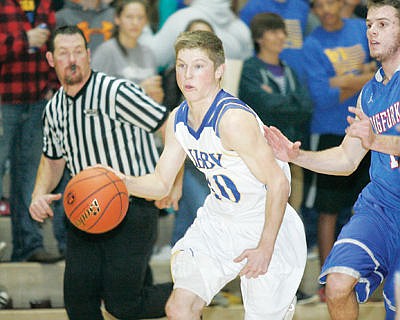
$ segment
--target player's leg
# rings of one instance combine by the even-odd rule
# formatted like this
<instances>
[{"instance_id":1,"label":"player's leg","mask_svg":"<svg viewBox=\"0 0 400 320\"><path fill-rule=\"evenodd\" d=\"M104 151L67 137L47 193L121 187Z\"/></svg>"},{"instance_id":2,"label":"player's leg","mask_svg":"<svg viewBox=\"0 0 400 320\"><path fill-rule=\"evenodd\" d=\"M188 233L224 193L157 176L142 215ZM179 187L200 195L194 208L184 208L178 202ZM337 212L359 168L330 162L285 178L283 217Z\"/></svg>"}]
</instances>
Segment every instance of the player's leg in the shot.
<instances>
[{"instance_id":1,"label":"player's leg","mask_svg":"<svg viewBox=\"0 0 400 320\"><path fill-rule=\"evenodd\" d=\"M327 303L330 315L333 320L354 320L358 319L359 308L355 293L354 288L358 281L355 277L346 274L340 273L332 273L327 276L327 280L325 292L327 299Z\"/></svg>"},{"instance_id":2,"label":"player's leg","mask_svg":"<svg viewBox=\"0 0 400 320\"><path fill-rule=\"evenodd\" d=\"M166 312L168 319L173 320L197 320L201 318L202 311L205 305L205 301L195 294L188 290L178 288L174 289L167 303L166 308Z\"/></svg>"},{"instance_id":3,"label":"player's leg","mask_svg":"<svg viewBox=\"0 0 400 320\"><path fill-rule=\"evenodd\" d=\"M397 241L394 237L396 226L388 211L375 204L361 195L354 208L356 212L351 219L343 228L331 252L322 268L321 274L319 278L322 284L326 283L326 297L330 314L333 320L346 319L357 319L358 311L358 303L364 303L381 283L390 270L391 262Z\"/></svg>"},{"instance_id":4,"label":"player's leg","mask_svg":"<svg viewBox=\"0 0 400 320\"><path fill-rule=\"evenodd\" d=\"M241 277L241 288L246 320L261 320L292 319L295 307L295 296L303 275L306 262L307 252L304 228L300 218L292 208L288 207L276 241L273 255L266 274L255 278L251 278Z\"/></svg>"},{"instance_id":5,"label":"player's leg","mask_svg":"<svg viewBox=\"0 0 400 320\"><path fill-rule=\"evenodd\" d=\"M232 248L237 248L230 242L233 237L230 229L232 226L225 225L225 231L214 227L221 226L222 219L218 224L209 219L207 214L204 208L200 208L199 213L193 224L188 230L183 238L180 239L172 249L171 266L171 272L174 283L174 288L173 293L167 304L166 312L169 319L200 319L201 313L204 306L210 304L213 298L227 283L236 278L244 264L242 263L234 263L233 260L240 253L232 252Z\"/></svg>"}]
</instances>

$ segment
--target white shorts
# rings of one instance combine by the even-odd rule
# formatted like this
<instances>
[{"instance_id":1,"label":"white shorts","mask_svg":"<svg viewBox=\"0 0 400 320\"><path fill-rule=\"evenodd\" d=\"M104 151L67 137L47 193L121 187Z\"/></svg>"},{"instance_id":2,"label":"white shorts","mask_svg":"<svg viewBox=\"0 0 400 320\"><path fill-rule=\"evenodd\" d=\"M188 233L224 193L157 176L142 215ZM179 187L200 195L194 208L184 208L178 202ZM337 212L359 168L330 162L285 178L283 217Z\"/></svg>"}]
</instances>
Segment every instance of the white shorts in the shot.
<instances>
[{"instance_id":1,"label":"white shorts","mask_svg":"<svg viewBox=\"0 0 400 320\"><path fill-rule=\"evenodd\" d=\"M197 217L183 238L176 243L172 250L171 269L174 282L174 288L180 288L188 290L194 293L204 300L208 306L212 299L227 283L236 278L246 262L236 263L232 261L246 249L253 248L257 246L263 227L263 223L238 223L225 218L216 219L214 214L212 220L204 207L199 209ZM302 278L306 262L307 250L303 223L294 209L288 206L279 232L274 251L267 273L256 278L241 277L241 288L246 320L274 320L283 319L291 305Z\"/></svg>"}]
</instances>

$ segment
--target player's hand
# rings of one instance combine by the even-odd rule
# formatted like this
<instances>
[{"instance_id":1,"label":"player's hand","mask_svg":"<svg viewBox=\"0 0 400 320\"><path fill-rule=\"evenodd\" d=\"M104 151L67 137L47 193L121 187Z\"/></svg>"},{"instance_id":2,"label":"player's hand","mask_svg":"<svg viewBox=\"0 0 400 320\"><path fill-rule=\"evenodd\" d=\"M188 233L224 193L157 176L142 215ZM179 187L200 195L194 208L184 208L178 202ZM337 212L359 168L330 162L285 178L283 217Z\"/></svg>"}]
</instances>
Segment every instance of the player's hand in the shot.
<instances>
[{"instance_id":1,"label":"player's hand","mask_svg":"<svg viewBox=\"0 0 400 320\"><path fill-rule=\"evenodd\" d=\"M375 135L372 129L371 123L370 122L368 116L365 115L361 109L353 107L348 107L349 112L353 113L356 117L347 116L347 122L349 123L349 127L346 128L346 134L360 139L364 148L370 149L373 144L375 140Z\"/></svg>"},{"instance_id":2,"label":"player's hand","mask_svg":"<svg viewBox=\"0 0 400 320\"><path fill-rule=\"evenodd\" d=\"M106 165L101 164L97 164L95 165L87 167L90 168L102 168L106 169L110 171L120 178L125 184L126 182L126 175L119 171L114 169L113 168Z\"/></svg>"},{"instance_id":3,"label":"player's hand","mask_svg":"<svg viewBox=\"0 0 400 320\"><path fill-rule=\"evenodd\" d=\"M169 195L159 200L155 200L155 206L160 209L171 208L173 208L174 212L179 210L179 200L181 199L182 195L182 188L178 187L174 184Z\"/></svg>"},{"instance_id":4,"label":"player's hand","mask_svg":"<svg viewBox=\"0 0 400 320\"><path fill-rule=\"evenodd\" d=\"M247 263L242 269L239 274L241 276L246 276L246 278L256 278L261 275L264 275L267 271L272 256L265 254L265 250L261 250L259 247L255 249L245 249L241 255L234 259L234 262L239 263L245 259L247 259Z\"/></svg>"},{"instance_id":5,"label":"player's hand","mask_svg":"<svg viewBox=\"0 0 400 320\"><path fill-rule=\"evenodd\" d=\"M290 162L296 159L300 152L301 141L292 142L277 128L273 126L264 126L264 134L269 144L273 150L276 157L281 161Z\"/></svg>"},{"instance_id":6,"label":"player's hand","mask_svg":"<svg viewBox=\"0 0 400 320\"><path fill-rule=\"evenodd\" d=\"M49 217L53 217L54 213L50 205L53 201L60 200L62 195L59 193L57 194L49 194L41 195L36 197L32 197L32 200L29 209L30 214L33 220L40 222L44 222L45 219Z\"/></svg>"}]
</instances>

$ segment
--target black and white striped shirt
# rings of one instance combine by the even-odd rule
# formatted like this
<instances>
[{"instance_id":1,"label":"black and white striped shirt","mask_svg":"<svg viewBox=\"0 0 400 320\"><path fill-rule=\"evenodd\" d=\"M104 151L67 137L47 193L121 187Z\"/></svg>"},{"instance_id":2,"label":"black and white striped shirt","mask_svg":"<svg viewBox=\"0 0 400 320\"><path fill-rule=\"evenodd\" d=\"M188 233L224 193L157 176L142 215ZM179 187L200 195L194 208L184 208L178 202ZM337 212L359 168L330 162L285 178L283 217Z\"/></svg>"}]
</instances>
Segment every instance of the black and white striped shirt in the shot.
<instances>
[{"instance_id":1,"label":"black and white striped shirt","mask_svg":"<svg viewBox=\"0 0 400 320\"><path fill-rule=\"evenodd\" d=\"M167 111L165 107L158 104L146 95L141 88L129 81L108 76L103 73L93 71L89 80L75 97L69 97L61 87L46 106L43 118L44 134L44 141L43 152L45 156L54 159L64 158L73 176L90 165L99 164L107 165L126 174L138 176L153 172L159 156L152 132L156 131L162 124L167 116Z\"/></svg>"}]
</instances>

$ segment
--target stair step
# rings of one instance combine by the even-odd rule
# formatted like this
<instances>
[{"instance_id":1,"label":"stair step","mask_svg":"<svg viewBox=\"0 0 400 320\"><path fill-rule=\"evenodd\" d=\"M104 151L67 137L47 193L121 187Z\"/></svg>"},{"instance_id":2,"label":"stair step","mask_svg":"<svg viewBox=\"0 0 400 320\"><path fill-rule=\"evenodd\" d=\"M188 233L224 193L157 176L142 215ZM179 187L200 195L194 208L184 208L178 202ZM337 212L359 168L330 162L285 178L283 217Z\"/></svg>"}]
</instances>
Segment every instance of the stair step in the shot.
<instances>
[{"instance_id":1,"label":"stair step","mask_svg":"<svg viewBox=\"0 0 400 320\"><path fill-rule=\"evenodd\" d=\"M64 307L63 300L63 275L66 262L63 261L52 264L43 264L32 262L14 263L6 262L0 263L0 284L5 287L12 299L14 308L30 308L29 300L50 299L53 307L57 308ZM171 281L169 262L152 262L151 265L153 271L154 279L156 283Z\"/></svg>"},{"instance_id":2,"label":"stair step","mask_svg":"<svg viewBox=\"0 0 400 320\"><path fill-rule=\"evenodd\" d=\"M63 261L53 264L0 262L0 284L6 288L12 299L14 309L8 310L0 310L0 320L6 320L12 319L18 320L33 319L48 320L68 320L64 309L62 288L65 263ZM311 305L297 305L294 320L329 320L326 304L318 303ZM227 319L234 320L243 319L243 306L235 305L227 308L219 307L206 308L204 315L204 320L222 320ZM300 287L306 294L313 294L317 291L318 285L317 279L320 268L319 259L309 259L307 263L305 273ZM360 307L360 319L367 320L377 320L384 319L384 311L383 302L370 302ZM8 246L2 261L10 260L12 245L11 240L11 224L10 217L0 217L0 241L6 241ZM151 261L154 279L156 283L171 281L169 261ZM43 231L45 247L49 252L57 253L56 241L53 237L51 219L43 225ZM160 231L166 233L160 238L159 245L166 244L172 224L171 216L166 219L161 219ZM29 300L51 299L52 309L30 309ZM230 292L239 292L240 288L239 279L236 279L226 286ZM382 292L381 287L373 296L374 300L382 300ZM113 319L109 315L107 320Z\"/></svg>"}]
</instances>

